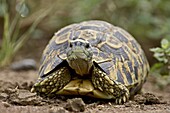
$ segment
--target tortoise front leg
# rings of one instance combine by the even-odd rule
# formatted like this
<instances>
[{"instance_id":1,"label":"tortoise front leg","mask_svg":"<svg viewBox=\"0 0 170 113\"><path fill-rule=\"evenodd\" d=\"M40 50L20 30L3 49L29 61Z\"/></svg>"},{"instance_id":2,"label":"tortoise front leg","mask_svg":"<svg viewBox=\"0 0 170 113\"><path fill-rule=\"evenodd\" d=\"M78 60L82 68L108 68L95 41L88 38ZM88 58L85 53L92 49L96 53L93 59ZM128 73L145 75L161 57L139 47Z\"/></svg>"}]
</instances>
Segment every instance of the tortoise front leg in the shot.
<instances>
[{"instance_id":1,"label":"tortoise front leg","mask_svg":"<svg viewBox=\"0 0 170 113\"><path fill-rule=\"evenodd\" d=\"M100 91L105 92L113 98L111 99L115 99L116 104L122 104L126 102L127 101L128 101L130 94L129 95L129 90L122 84L114 80L113 80L105 73L98 68L96 67L94 67L92 75L92 82L95 88L99 89Z\"/></svg>"},{"instance_id":2,"label":"tortoise front leg","mask_svg":"<svg viewBox=\"0 0 170 113\"><path fill-rule=\"evenodd\" d=\"M55 93L61 89L69 83L71 79L71 76L69 71L67 67L63 67L54 72L50 74L43 78L39 78L37 82L37 84L36 82L31 90L31 92L35 92L39 95L45 97L50 97L55 96Z\"/></svg>"}]
</instances>

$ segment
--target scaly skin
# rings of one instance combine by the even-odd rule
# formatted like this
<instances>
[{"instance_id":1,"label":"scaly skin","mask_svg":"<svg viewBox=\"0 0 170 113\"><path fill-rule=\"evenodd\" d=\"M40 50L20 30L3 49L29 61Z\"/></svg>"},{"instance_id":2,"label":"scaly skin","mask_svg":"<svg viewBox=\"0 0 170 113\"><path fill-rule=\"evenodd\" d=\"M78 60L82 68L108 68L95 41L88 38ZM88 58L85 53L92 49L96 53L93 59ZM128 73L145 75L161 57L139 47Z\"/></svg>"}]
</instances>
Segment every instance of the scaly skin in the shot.
<instances>
[{"instance_id":1,"label":"scaly skin","mask_svg":"<svg viewBox=\"0 0 170 113\"><path fill-rule=\"evenodd\" d=\"M43 97L48 97L55 96L55 93L61 89L67 84L70 82L71 78L70 73L68 69L69 68L63 67L59 69L56 72L52 73L46 77L44 78L39 78L39 81L38 79L37 84L36 82L31 90L31 92L35 92L39 95Z\"/></svg>"},{"instance_id":2,"label":"scaly skin","mask_svg":"<svg viewBox=\"0 0 170 113\"><path fill-rule=\"evenodd\" d=\"M129 91L124 85L120 83L109 78L109 76L98 68L96 67L95 66L93 71L92 78L92 82L95 88L98 88L100 91L105 92L111 96L113 100L114 99L115 99L115 103L118 104L122 104L128 101L130 96Z\"/></svg>"}]
</instances>

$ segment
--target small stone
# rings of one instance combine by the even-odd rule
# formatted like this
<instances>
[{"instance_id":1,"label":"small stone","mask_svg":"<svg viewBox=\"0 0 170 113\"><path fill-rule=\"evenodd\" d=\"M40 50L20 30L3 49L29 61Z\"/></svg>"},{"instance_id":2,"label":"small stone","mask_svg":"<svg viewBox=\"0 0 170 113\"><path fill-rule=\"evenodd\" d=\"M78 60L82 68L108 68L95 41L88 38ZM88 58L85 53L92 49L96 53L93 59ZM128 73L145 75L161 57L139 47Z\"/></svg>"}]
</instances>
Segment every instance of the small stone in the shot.
<instances>
[{"instance_id":1,"label":"small stone","mask_svg":"<svg viewBox=\"0 0 170 113\"><path fill-rule=\"evenodd\" d=\"M9 94L4 93L0 93L0 100L4 100L7 99L8 95Z\"/></svg>"},{"instance_id":2,"label":"small stone","mask_svg":"<svg viewBox=\"0 0 170 113\"><path fill-rule=\"evenodd\" d=\"M52 107L49 111L49 113L70 113L62 107Z\"/></svg>"},{"instance_id":3,"label":"small stone","mask_svg":"<svg viewBox=\"0 0 170 113\"><path fill-rule=\"evenodd\" d=\"M64 108L69 111L74 112L83 112L85 109L85 105L84 101L80 98L76 98L74 99L68 99L67 103Z\"/></svg>"},{"instance_id":4,"label":"small stone","mask_svg":"<svg viewBox=\"0 0 170 113\"><path fill-rule=\"evenodd\" d=\"M29 70L36 70L37 69L36 65L36 61L32 59L25 59L23 60L17 61L11 64L10 68L15 71Z\"/></svg>"},{"instance_id":5,"label":"small stone","mask_svg":"<svg viewBox=\"0 0 170 113\"><path fill-rule=\"evenodd\" d=\"M96 107L100 110L102 110L104 107L104 105L99 105Z\"/></svg>"},{"instance_id":6,"label":"small stone","mask_svg":"<svg viewBox=\"0 0 170 113\"><path fill-rule=\"evenodd\" d=\"M150 105L155 104L159 104L162 102L159 100L162 100L155 95L150 93L146 93L144 94L141 95L141 94L136 95L134 98L135 101L140 104Z\"/></svg>"},{"instance_id":7,"label":"small stone","mask_svg":"<svg viewBox=\"0 0 170 113\"><path fill-rule=\"evenodd\" d=\"M133 107L137 105L138 104L134 101L129 101L125 103L124 102L125 107Z\"/></svg>"},{"instance_id":8,"label":"small stone","mask_svg":"<svg viewBox=\"0 0 170 113\"><path fill-rule=\"evenodd\" d=\"M28 89L28 84L29 83L26 82L22 83L20 86L19 84L19 88L24 89Z\"/></svg>"},{"instance_id":9,"label":"small stone","mask_svg":"<svg viewBox=\"0 0 170 113\"><path fill-rule=\"evenodd\" d=\"M18 98L21 99L25 99L36 95L36 93L31 93L30 91L26 90L19 90Z\"/></svg>"},{"instance_id":10,"label":"small stone","mask_svg":"<svg viewBox=\"0 0 170 113\"><path fill-rule=\"evenodd\" d=\"M110 102L109 101L108 105L112 106L112 103Z\"/></svg>"},{"instance_id":11,"label":"small stone","mask_svg":"<svg viewBox=\"0 0 170 113\"><path fill-rule=\"evenodd\" d=\"M145 93L144 96L146 99L146 103L144 104L149 105L156 104L160 104L160 98L153 94L149 93Z\"/></svg>"},{"instance_id":12,"label":"small stone","mask_svg":"<svg viewBox=\"0 0 170 113\"><path fill-rule=\"evenodd\" d=\"M146 98L143 96L139 94L138 94L134 97L134 101L138 103L138 104L142 104L146 103Z\"/></svg>"},{"instance_id":13,"label":"small stone","mask_svg":"<svg viewBox=\"0 0 170 113\"><path fill-rule=\"evenodd\" d=\"M13 88L9 88L5 90L5 93L10 94L16 93L18 90L17 88L11 89Z\"/></svg>"},{"instance_id":14,"label":"small stone","mask_svg":"<svg viewBox=\"0 0 170 113\"><path fill-rule=\"evenodd\" d=\"M11 105L10 104L6 102L2 102L5 108L6 107L10 107Z\"/></svg>"}]
</instances>

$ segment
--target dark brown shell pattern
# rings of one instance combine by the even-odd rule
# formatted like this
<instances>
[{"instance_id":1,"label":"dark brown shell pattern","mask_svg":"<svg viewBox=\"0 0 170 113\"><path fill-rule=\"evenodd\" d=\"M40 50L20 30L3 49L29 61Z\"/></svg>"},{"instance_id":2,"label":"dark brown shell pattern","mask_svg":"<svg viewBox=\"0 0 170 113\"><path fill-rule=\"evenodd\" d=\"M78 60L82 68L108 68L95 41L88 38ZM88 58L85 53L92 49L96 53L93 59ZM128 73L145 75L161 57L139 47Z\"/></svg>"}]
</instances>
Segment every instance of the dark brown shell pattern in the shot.
<instances>
[{"instance_id":1,"label":"dark brown shell pattern","mask_svg":"<svg viewBox=\"0 0 170 113\"><path fill-rule=\"evenodd\" d=\"M77 24L73 24L65 27L60 30L54 35L45 49L43 53L41 65L39 72L40 77L42 77L55 69L61 63L65 60L67 59L66 54L66 50L69 44L69 40L73 40L79 38L85 39L86 40L91 44L93 52L93 61L100 66L103 71L107 73L107 75L111 77L112 79L122 83L129 87L133 87L138 85L138 86L143 84L148 74L149 69L149 65L147 60L143 51L138 43L131 35L121 28L112 25L106 22L102 21L97 21L93 20L95 21L87 21Z\"/></svg>"}]
</instances>

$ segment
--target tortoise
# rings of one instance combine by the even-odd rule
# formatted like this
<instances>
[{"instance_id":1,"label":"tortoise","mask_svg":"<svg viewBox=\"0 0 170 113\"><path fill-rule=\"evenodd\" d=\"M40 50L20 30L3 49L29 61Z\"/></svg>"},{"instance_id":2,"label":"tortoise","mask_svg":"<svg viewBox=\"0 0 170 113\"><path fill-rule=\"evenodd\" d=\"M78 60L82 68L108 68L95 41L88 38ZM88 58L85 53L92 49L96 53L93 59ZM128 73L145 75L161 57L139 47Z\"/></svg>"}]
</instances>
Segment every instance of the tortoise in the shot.
<instances>
[{"instance_id":1,"label":"tortoise","mask_svg":"<svg viewBox=\"0 0 170 113\"><path fill-rule=\"evenodd\" d=\"M149 70L149 65L145 55L141 47L135 39L126 31L107 22L98 20L91 20L69 25L63 28L56 33L52 38L49 43L46 47L43 53L42 58L41 65L39 69L39 77L37 81L32 88L31 91L34 92L43 97L54 97L58 95L75 95L88 96L96 98L105 99L112 99L117 104L122 104L128 101L130 97L132 97L140 91L147 78Z\"/></svg>"}]
</instances>

